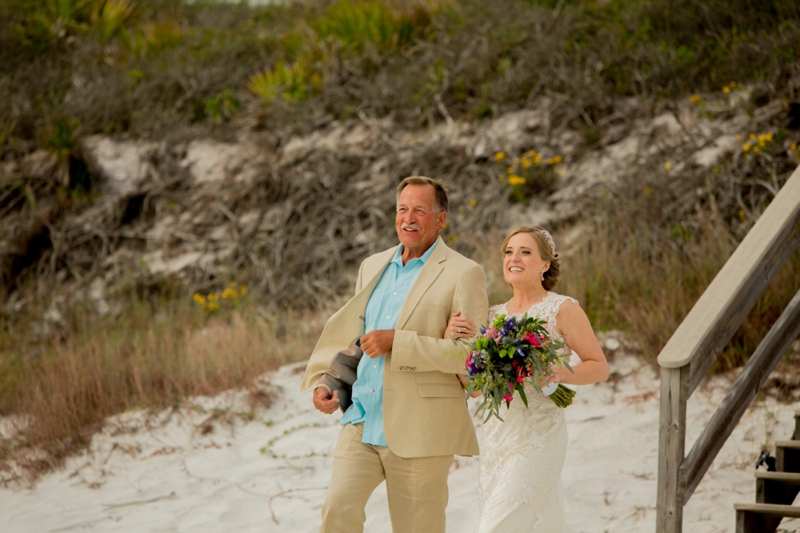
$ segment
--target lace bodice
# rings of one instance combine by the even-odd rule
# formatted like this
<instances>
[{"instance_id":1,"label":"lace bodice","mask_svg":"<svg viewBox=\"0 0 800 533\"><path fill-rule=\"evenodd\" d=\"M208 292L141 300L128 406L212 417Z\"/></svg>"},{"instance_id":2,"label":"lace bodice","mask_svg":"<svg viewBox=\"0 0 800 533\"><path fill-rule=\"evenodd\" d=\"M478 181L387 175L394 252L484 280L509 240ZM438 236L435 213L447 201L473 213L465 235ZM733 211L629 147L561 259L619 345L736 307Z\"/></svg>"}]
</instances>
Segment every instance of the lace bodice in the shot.
<instances>
[{"instance_id":1,"label":"lace bodice","mask_svg":"<svg viewBox=\"0 0 800 533\"><path fill-rule=\"evenodd\" d=\"M531 306L527 311L528 317L537 317L547 322L546 328L551 337L556 338L561 336L557 328L557 316L561 306L565 301L570 301L578 305L578 301L573 298L552 292L548 292L545 298L541 301ZM502 314L509 315L507 307L508 302L492 306L489 308L489 322L491 322L498 316ZM521 317L523 313L510 314L516 317ZM568 347L566 353L571 353Z\"/></svg>"}]
</instances>

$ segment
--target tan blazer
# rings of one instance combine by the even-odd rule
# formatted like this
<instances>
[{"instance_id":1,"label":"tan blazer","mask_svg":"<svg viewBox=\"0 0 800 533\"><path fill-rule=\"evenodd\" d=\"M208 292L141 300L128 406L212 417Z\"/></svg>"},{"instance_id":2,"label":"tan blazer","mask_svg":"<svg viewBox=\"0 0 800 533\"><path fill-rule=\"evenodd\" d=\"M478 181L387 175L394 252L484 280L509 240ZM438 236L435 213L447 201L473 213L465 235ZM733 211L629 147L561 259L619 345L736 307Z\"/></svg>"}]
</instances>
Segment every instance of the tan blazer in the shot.
<instances>
[{"instance_id":1,"label":"tan blazer","mask_svg":"<svg viewBox=\"0 0 800 533\"><path fill-rule=\"evenodd\" d=\"M464 372L465 352L443 337L451 312L460 311L476 324L485 324L488 316L488 301L485 290L485 275L481 266L450 249L440 240L421 270L404 303L397 322L392 352L385 362L383 412L386 441L392 452L404 458L458 454L466 456L478 454L478 446L472 421L467 408L465 392L456 375ZM354 338L364 334L364 316L368 300L381 275L396 251L396 247L367 258L360 267L355 296L329 319L310 358L301 387L302 392L312 391L322 375L330 369L330 362L337 352L347 347Z\"/></svg>"}]
</instances>

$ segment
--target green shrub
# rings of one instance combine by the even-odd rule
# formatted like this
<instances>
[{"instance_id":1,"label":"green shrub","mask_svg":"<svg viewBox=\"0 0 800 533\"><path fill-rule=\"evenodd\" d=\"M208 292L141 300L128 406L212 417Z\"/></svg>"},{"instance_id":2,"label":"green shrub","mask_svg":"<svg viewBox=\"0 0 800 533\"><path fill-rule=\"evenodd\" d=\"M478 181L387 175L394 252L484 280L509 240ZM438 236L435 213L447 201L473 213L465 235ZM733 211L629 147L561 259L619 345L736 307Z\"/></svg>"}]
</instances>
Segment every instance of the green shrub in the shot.
<instances>
[{"instance_id":1,"label":"green shrub","mask_svg":"<svg viewBox=\"0 0 800 533\"><path fill-rule=\"evenodd\" d=\"M321 40L332 37L341 42L344 47L355 54L364 53L371 45L380 53L396 53L412 45L418 39L423 38L430 26L434 10L429 4L419 1L408 4L399 2L387 2L379 0L340 0L330 6L325 15L309 23Z\"/></svg>"},{"instance_id":2,"label":"green shrub","mask_svg":"<svg viewBox=\"0 0 800 533\"><path fill-rule=\"evenodd\" d=\"M313 70L305 60L300 60L293 65L287 67L281 60L272 68L252 77L249 82L247 88L265 103L270 105L277 96L287 101L303 102L308 98L310 92L319 90L322 84L322 76Z\"/></svg>"}]
</instances>

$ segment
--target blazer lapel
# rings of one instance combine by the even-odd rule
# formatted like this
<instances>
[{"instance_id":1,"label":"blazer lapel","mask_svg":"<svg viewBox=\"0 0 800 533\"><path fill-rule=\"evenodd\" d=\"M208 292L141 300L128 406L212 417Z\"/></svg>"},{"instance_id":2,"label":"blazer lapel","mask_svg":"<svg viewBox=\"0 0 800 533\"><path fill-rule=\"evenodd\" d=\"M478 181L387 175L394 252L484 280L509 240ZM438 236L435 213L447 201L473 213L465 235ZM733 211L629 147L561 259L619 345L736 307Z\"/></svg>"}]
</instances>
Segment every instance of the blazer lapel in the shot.
<instances>
[{"instance_id":1,"label":"blazer lapel","mask_svg":"<svg viewBox=\"0 0 800 533\"><path fill-rule=\"evenodd\" d=\"M444 263L446 259L448 249L443 241L438 243L426 262L423 266L419 274L407 296L397 321L396 329L402 329L411 316L422 297L441 273L444 268Z\"/></svg>"}]
</instances>

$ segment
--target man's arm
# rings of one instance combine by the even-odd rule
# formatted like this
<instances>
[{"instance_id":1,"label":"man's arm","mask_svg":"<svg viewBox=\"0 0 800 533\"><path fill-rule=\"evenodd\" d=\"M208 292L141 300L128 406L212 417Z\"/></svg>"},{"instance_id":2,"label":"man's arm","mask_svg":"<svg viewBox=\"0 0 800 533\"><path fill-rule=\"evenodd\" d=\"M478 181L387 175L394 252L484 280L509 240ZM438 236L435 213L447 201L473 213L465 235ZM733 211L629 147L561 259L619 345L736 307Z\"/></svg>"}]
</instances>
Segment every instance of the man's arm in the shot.
<instances>
[{"instance_id":1,"label":"man's arm","mask_svg":"<svg viewBox=\"0 0 800 533\"><path fill-rule=\"evenodd\" d=\"M314 387L313 402L316 409L326 414L331 414L339 408L340 402L338 391L334 390L331 383L325 378L331 377L321 370L316 377L317 381ZM355 295L363 288L363 278L364 262L362 262L359 269L355 287Z\"/></svg>"},{"instance_id":2,"label":"man's arm","mask_svg":"<svg viewBox=\"0 0 800 533\"><path fill-rule=\"evenodd\" d=\"M435 332L435 336L421 335L415 331L405 330L395 330L391 352L391 370L396 371L438 371L446 373L463 373L463 351L458 349L450 339L443 339L444 331ZM464 272L458 282L451 304L451 312L459 311L476 324L484 324L488 316L488 300L485 289L485 275L482 267L476 264Z\"/></svg>"}]
</instances>

